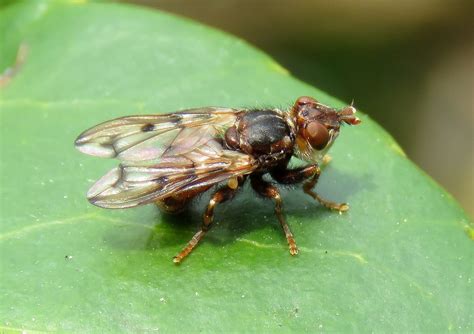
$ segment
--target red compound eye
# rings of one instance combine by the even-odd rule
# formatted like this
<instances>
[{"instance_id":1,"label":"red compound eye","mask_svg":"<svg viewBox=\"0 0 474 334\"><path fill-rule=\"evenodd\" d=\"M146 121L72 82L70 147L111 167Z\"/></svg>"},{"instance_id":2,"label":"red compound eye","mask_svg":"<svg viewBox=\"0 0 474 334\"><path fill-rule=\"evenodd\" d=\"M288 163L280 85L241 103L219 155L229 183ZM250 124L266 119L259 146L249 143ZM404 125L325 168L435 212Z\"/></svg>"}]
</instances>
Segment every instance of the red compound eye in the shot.
<instances>
[{"instance_id":1,"label":"red compound eye","mask_svg":"<svg viewBox=\"0 0 474 334\"><path fill-rule=\"evenodd\" d=\"M318 150L322 150L328 143L330 138L328 129L324 125L317 121L309 122L304 130L304 135L309 142L312 147Z\"/></svg>"}]
</instances>

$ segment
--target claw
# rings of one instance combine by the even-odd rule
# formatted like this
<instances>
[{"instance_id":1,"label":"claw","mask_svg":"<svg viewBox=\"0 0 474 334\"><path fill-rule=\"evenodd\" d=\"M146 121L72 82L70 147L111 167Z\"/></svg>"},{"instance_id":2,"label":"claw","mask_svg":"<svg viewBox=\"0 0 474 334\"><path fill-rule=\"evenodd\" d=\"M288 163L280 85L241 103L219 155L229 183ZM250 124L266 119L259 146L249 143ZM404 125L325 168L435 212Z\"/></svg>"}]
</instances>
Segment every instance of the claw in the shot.
<instances>
[{"instance_id":1,"label":"claw","mask_svg":"<svg viewBox=\"0 0 474 334\"><path fill-rule=\"evenodd\" d=\"M349 205L346 203L342 203L340 204L339 205L339 206L334 208L334 209L339 211L340 212L345 212L349 210Z\"/></svg>"},{"instance_id":2,"label":"claw","mask_svg":"<svg viewBox=\"0 0 474 334\"><path fill-rule=\"evenodd\" d=\"M293 257L294 256L298 254L298 249L295 245L295 247L290 247L290 253Z\"/></svg>"}]
</instances>

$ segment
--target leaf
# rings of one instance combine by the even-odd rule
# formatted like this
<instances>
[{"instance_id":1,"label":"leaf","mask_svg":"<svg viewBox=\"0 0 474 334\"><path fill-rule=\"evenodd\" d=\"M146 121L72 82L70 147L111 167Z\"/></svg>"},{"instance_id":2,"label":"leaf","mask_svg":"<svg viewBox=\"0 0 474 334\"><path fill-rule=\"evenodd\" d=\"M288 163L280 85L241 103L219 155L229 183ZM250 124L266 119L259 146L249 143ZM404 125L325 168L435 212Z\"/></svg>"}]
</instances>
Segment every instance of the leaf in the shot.
<instances>
[{"instance_id":1,"label":"leaf","mask_svg":"<svg viewBox=\"0 0 474 334\"><path fill-rule=\"evenodd\" d=\"M334 331L387 332L473 330L473 226L453 198L410 162L392 138L364 114L359 127L345 127L332 152L333 161L324 171L317 191L327 198L351 203L351 211L341 215L327 211L297 188L282 190L287 217L301 251L297 258L289 255L286 242L273 212L273 204L257 198L248 187L234 201L217 208L215 226L195 252L179 267L170 261L198 228L209 194L203 195L189 211L179 216L162 215L153 205L127 210L105 210L91 206L84 197L89 186L117 162L85 156L74 149L73 141L82 130L108 119L129 114L162 113L198 106L288 106L300 95L314 96L324 103L339 107L345 104L296 79L266 55L234 37L167 14L122 5L89 3L24 2L4 8L0 15L0 29L4 38L0 63L3 69L13 64L20 45L27 51L24 63L18 65L1 92L1 232L0 236L1 274L0 325L3 331L21 330L73 332L226 332L230 331L299 332Z\"/></svg>"}]
</instances>

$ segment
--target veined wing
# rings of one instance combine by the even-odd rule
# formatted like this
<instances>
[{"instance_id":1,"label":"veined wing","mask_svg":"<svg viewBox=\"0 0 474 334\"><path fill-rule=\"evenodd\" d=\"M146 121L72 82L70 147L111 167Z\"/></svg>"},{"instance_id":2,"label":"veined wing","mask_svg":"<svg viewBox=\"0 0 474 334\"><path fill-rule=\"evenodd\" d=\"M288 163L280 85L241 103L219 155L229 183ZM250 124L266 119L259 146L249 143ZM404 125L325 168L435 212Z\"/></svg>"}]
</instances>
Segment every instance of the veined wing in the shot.
<instances>
[{"instance_id":1,"label":"veined wing","mask_svg":"<svg viewBox=\"0 0 474 334\"><path fill-rule=\"evenodd\" d=\"M115 158L129 162L138 161L151 164L156 163L164 156L170 156L191 151L205 142L207 138L215 137L222 133L235 122L237 115L241 110L228 108L207 107L207 108L192 109L170 114L160 115L147 115L123 117L100 124L82 133L76 140L75 144L77 149L86 154L108 158ZM201 141L196 141L195 138L201 138ZM208 133L202 134L204 130ZM202 127L206 125L212 126Z\"/></svg>"},{"instance_id":2,"label":"veined wing","mask_svg":"<svg viewBox=\"0 0 474 334\"><path fill-rule=\"evenodd\" d=\"M257 163L251 156L223 148L221 136L226 128L234 123L238 111L233 109L206 108L159 116L140 116L126 117L101 124L83 133L76 142L77 147L84 153L105 157L118 157L123 162L104 176L90 189L87 195L90 202L98 206L108 208L126 208L145 204L200 187L212 185L236 176L248 174L257 169Z\"/></svg>"},{"instance_id":3,"label":"veined wing","mask_svg":"<svg viewBox=\"0 0 474 334\"><path fill-rule=\"evenodd\" d=\"M88 192L87 197L92 204L106 208L127 208L149 203L164 198L194 189L215 184L236 176L248 174L257 169L257 163L251 156L238 152L224 149L220 143L210 137L206 143L187 152L161 158L160 162L152 166L144 166L127 163L122 163L100 179Z\"/></svg>"}]
</instances>

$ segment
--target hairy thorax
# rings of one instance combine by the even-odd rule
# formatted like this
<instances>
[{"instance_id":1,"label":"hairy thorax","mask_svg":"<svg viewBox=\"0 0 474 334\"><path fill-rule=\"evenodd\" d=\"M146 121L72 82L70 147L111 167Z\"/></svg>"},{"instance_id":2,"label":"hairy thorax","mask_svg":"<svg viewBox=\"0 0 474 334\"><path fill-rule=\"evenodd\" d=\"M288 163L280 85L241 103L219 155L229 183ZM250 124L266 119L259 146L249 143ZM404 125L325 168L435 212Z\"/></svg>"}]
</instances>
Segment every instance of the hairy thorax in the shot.
<instances>
[{"instance_id":1,"label":"hairy thorax","mask_svg":"<svg viewBox=\"0 0 474 334\"><path fill-rule=\"evenodd\" d=\"M273 110L261 110L242 113L239 117L235 125L229 128L225 134L225 142L228 148L244 152L254 157L264 164L265 168L275 166L286 160L291 156L294 139L294 136L289 128L287 123L279 113Z\"/></svg>"}]
</instances>

